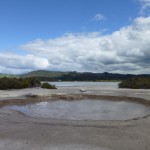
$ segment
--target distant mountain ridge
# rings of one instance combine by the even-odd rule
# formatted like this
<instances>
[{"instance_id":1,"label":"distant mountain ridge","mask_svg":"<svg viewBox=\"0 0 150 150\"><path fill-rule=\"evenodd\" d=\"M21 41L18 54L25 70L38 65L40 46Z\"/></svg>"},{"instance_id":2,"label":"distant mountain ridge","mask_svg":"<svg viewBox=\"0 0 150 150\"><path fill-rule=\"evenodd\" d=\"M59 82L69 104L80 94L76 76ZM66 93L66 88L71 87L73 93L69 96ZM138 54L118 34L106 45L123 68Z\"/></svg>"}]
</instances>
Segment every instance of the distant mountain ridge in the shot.
<instances>
[{"instance_id":1,"label":"distant mountain ridge","mask_svg":"<svg viewBox=\"0 0 150 150\"><path fill-rule=\"evenodd\" d=\"M83 72L75 72L77 71L69 72L54 71L40 70L36 70L38 71L34 71L24 74L21 75L22 78L32 77L36 77L40 79L42 81L93 81L110 80L122 80L134 77L150 77L150 75L144 74L136 75L130 74L126 74L110 73L106 72L102 73Z\"/></svg>"},{"instance_id":2,"label":"distant mountain ridge","mask_svg":"<svg viewBox=\"0 0 150 150\"><path fill-rule=\"evenodd\" d=\"M69 72L53 71L41 70L35 70L37 71L32 71L28 73L20 75L22 76L20 77L60 77L65 74L68 74Z\"/></svg>"},{"instance_id":3,"label":"distant mountain ridge","mask_svg":"<svg viewBox=\"0 0 150 150\"><path fill-rule=\"evenodd\" d=\"M31 71L31 72L19 75L18 75L0 74L0 77L5 77L3 76L10 77L15 77L28 78L33 77L37 78L42 81L101 81L106 80L110 81L115 80L121 80L128 79L134 77L150 77L150 75L148 74L141 74L137 75L129 74L109 73L107 72L101 73L83 72L78 72L74 71L70 72L54 71L41 70L37 70L35 71Z\"/></svg>"}]
</instances>

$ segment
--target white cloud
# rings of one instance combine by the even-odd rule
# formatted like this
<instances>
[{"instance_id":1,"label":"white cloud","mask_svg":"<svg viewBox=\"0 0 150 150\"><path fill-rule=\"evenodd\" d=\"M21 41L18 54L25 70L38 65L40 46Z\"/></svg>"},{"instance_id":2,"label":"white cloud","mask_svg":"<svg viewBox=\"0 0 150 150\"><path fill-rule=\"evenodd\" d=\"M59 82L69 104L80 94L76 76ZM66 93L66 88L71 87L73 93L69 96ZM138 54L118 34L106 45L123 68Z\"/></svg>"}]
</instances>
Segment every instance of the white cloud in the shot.
<instances>
[{"instance_id":1,"label":"white cloud","mask_svg":"<svg viewBox=\"0 0 150 150\"><path fill-rule=\"evenodd\" d=\"M93 18L92 20L95 21L100 21L106 19L105 16L99 13L97 13Z\"/></svg>"},{"instance_id":2,"label":"white cloud","mask_svg":"<svg viewBox=\"0 0 150 150\"><path fill-rule=\"evenodd\" d=\"M46 58L42 58L37 56L32 55L20 56L15 54L7 53L0 53L0 72L9 73L19 73L28 71L36 69L46 69L50 66L48 60Z\"/></svg>"},{"instance_id":3,"label":"white cloud","mask_svg":"<svg viewBox=\"0 0 150 150\"><path fill-rule=\"evenodd\" d=\"M117 31L116 31L109 35L102 35L97 32L91 33L71 34L65 34L64 36L53 39L45 40L40 39L33 41L21 46L24 49L31 53L36 57L40 57L44 58L49 61L50 66L49 67L50 70L71 70L84 71L103 72L105 71L123 73L150 73L150 46L149 48L150 42L150 17L140 17L136 18L130 26L124 27Z\"/></svg>"},{"instance_id":4,"label":"white cloud","mask_svg":"<svg viewBox=\"0 0 150 150\"><path fill-rule=\"evenodd\" d=\"M138 0L136 1L140 2L141 6L140 14L145 14L145 10L146 12L150 7L150 0Z\"/></svg>"}]
</instances>

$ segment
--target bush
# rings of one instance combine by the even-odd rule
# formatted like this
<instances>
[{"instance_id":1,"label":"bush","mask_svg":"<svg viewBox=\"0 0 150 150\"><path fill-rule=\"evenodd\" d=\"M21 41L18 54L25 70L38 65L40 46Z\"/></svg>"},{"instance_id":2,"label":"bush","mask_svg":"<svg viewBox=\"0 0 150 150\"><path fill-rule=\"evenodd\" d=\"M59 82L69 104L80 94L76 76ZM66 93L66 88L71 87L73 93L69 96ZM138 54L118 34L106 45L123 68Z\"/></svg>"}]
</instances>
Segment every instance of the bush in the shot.
<instances>
[{"instance_id":1,"label":"bush","mask_svg":"<svg viewBox=\"0 0 150 150\"><path fill-rule=\"evenodd\" d=\"M41 86L41 82L36 78L31 77L29 78L25 78L25 81L29 83L29 87L40 87Z\"/></svg>"},{"instance_id":2,"label":"bush","mask_svg":"<svg viewBox=\"0 0 150 150\"><path fill-rule=\"evenodd\" d=\"M48 83L43 83L41 87L41 88L50 89L57 89L55 85L52 85Z\"/></svg>"},{"instance_id":3,"label":"bush","mask_svg":"<svg viewBox=\"0 0 150 150\"><path fill-rule=\"evenodd\" d=\"M19 89L33 87L39 87L41 84L39 80L35 78L24 78L26 79L18 78L13 78L3 77L5 78L0 78L0 90L13 89Z\"/></svg>"},{"instance_id":4,"label":"bush","mask_svg":"<svg viewBox=\"0 0 150 150\"><path fill-rule=\"evenodd\" d=\"M131 78L126 80L124 80L119 84L119 88L125 88L140 89L150 89L150 77L144 77L140 78L136 77L135 78Z\"/></svg>"}]
</instances>

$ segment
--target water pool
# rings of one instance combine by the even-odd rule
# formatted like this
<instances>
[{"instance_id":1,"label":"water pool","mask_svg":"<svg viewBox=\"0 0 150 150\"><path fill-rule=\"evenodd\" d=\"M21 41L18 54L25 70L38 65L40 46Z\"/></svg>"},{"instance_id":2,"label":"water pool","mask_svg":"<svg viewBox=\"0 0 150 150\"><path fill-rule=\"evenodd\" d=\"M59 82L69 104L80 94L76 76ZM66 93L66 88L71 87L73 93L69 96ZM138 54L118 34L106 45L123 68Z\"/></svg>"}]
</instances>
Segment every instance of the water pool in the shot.
<instances>
[{"instance_id":1,"label":"water pool","mask_svg":"<svg viewBox=\"0 0 150 150\"><path fill-rule=\"evenodd\" d=\"M13 105L11 106L5 106L4 109L13 109L21 112L27 115L27 116L36 117L48 118L57 119L81 120L126 120L138 117L143 117L150 114L150 107L140 104L124 101L120 101L100 100L93 100L87 99L89 100L69 101L62 100L52 101L39 102L37 103L29 104L22 106Z\"/></svg>"}]
</instances>

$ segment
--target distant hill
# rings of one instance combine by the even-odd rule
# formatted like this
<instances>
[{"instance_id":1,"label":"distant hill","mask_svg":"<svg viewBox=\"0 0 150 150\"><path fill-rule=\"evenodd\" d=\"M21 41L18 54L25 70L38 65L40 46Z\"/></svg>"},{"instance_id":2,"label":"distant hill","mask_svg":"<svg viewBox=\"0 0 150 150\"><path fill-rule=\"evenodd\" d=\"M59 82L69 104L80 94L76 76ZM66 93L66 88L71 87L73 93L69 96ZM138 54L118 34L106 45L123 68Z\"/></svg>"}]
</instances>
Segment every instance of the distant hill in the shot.
<instances>
[{"instance_id":1,"label":"distant hill","mask_svg":"<svg viewBox=\"0 0 150 150\"><path fill-rule=\"evenodd\" d=\"M127 74L108 73L107 72L101 73L82 72L75 72L77 71L71 72L66 72L52 71L40 70L36 70L38 71L34 71L24 74L21 75L22 78L33 77L35 77L42 81L74 81L100 81L105 80L109 81L116 80L123 80L128 79L134 77L150 77L150 75L143 74L139 75Z\"/></svg>"},{"instance_id":2,"label":"distant hill","mask_svg":"<svg viewBox=\"0 0 150 150\"><path fill-rule=\"evenodd\" d=\"M107 81L114 81L123 80L135 77L150 77L150 75L144 74L139 75L127 74L110 73L106 72L102 73L82 72L78 72L74 71L75 72L70 72L52 71L42 70L38 70L36 71L32 71L28 73L19 75L3 74L0 73L0 78L4 77L15 78L13 77L20 78L18 77L25 78L34 77L39 79L41 81Z\"/></svg>"},{"instance_id":3,"label":"distant hill","mask_svg":"<svg viewBox=\"0 0 150 150\"><path fill-rule=\"evenodd\" d=\"M23 78L34 77L39 78L41 80L46 80L48 81L51 80L49 81L54 80L59 80L59 78L60 78L64 75L68 74L70 72L64 72L54 71L40 70L36 70L38 71L34 71L24 74L23 74L19 76Z\"/></svg>"},{"instance_id":4,"label":"distant hill","mask_svg":"<svg viewBox=\"0 0 150 150\"><path fill-rule=\"evenodd\" d=\"M0 78L5 77L12 78L16 77L16 78L20 77L20 75L16 75L8 74L4 74L0 73Z\"/></svg>"}]
</instances>

